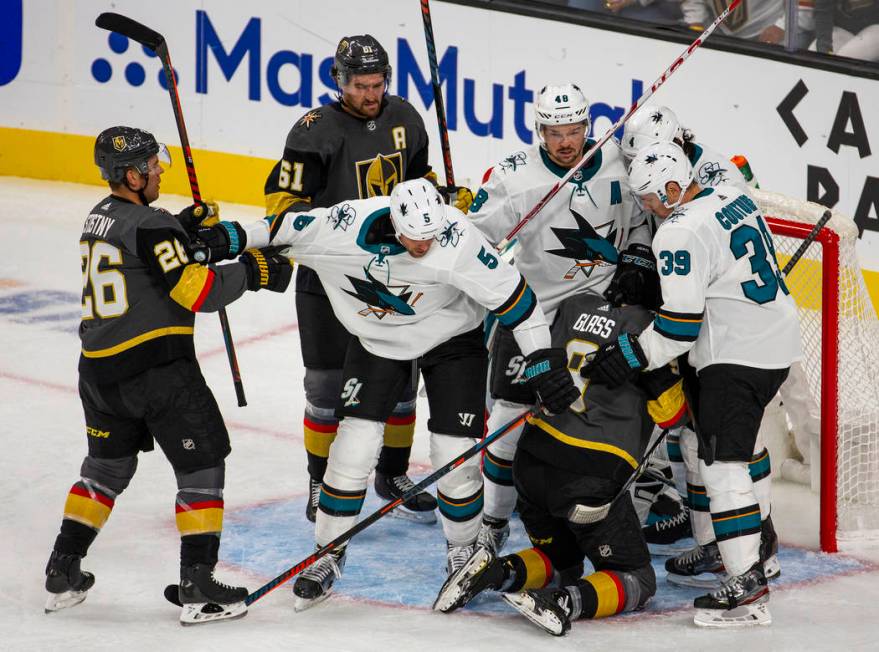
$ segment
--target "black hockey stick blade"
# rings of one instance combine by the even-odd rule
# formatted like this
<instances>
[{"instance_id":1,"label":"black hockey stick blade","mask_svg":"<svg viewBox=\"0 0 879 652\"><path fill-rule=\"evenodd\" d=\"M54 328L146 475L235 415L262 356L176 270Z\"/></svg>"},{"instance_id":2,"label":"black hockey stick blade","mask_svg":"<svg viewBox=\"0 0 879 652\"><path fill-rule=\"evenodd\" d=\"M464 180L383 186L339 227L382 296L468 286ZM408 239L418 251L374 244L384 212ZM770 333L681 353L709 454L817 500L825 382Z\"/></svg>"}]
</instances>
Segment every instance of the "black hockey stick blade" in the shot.
<instances>
[{"instance_id":1,"label":"black hockey stick blade","mask_svg":"<svg viewBox=\"0 0 879 652\"><path fill-rule=\"evenodd\" d=\"M823 214L789 260L782 271L782 273L785 277L789 275L792 270L802 257L811 244L816 240L821 230L832 217L832 212L828 209Z\"/></svg>"},{"instance_id":2,"label":"black hockey stick blade","mask_svg":"<svg viewBox=\"0 0 879 652\"><path fill-rule=\"evenodd\" d=\"M116 32L132 39L150 48L155 51L166 42L162 35L148 27L126 16L111 12L100 13L95 22L96 26L111 31Z\"/></svg>"}]
</instances>

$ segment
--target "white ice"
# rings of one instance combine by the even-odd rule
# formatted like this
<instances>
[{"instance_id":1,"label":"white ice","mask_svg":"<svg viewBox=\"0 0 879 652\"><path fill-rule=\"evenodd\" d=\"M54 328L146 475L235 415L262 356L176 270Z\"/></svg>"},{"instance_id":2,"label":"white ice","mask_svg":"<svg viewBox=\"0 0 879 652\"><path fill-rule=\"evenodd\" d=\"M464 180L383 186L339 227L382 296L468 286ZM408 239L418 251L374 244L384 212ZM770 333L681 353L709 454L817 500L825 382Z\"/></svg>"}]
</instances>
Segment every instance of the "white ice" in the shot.
<instances>
[{"instance_id":1,"label":"white ice","mask_svg":"<svg viewBox=\"0 0 879 652\"><path fill-rule=\"evenodd\" d=\"M252 606L246 619L183 629L177 622L178 611L162 599L162 588L178 576L178 544L170 506L176 489L171 469L159 451L141 456L139 470L83 564L98 577L85 603L64 612L44 615L44 566L59 526L63 504L86 450L83 419L76 389L79 345L69 317L56 323L41 318L25 324L12 319L21 315L0 313L0 418L4 448L0 460L0 650L209 650L252 649L347 650L511 650L550 647L559 650L879 650L879 566L871 565L864 572L773 590L770 606L774 620L770 628L710 632L694 627L690 609L575 624L567 638L555 640L515 615L435 614L426 609L386 606L379 602L337 597L308 612L294 615L288 583ZM226 521L254 505L302 497L307 483L301 427L302 379L292 292L282 296L260 291L228 308L249 403L248 408L237 408L216 315L198 315L196 341L204 373L224 412L235 450L227 462ZM6 252L0 259L0 297L18 290L81 292L78 240L83 219L104 192L100 187L0 177L0 240ZM817 498L806 489L777 482L773 512L782 543L817 549ZM420 405L413 463L428 466L425 431L427 404ZM255 588L270 579L220 565L221 579ZM262 216L257 208L223 205L223 217L253 219ZM78 313L77 299L66 305L35 309L26 315L39 317L49 311ZM188 203L185 197L163 197L158 203L175 211ZM311 552L297 547L282 555L291 565ZM861 557L879 563L879 554L867 552ZM374 582L381 587L386 578L378 570Z\"/></svg>"}]
</instances>

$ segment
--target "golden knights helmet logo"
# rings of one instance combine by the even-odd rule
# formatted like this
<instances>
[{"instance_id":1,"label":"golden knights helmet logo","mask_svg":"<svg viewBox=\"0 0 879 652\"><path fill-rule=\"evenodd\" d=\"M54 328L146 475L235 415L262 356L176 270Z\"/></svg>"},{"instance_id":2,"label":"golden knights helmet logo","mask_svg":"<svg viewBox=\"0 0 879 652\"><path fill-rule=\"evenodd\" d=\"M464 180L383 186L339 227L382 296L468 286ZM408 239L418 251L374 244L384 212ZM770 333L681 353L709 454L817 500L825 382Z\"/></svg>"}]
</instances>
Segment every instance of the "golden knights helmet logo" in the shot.
<instances>
[{"instance_id":1,"label":"golden knights helmet logo","mask_svg":"<svg viewBox=\"0 0 879 652\"><path fill-rule=\"evenodd\" d=\"M115 150L121 152L126 149L126 141L124 136L115 136L112 141Z\"/></svg>"},{"instance_id":2,"label":"golden knights helmet logo","mask_svg":"<svg viewBox=\"0 0 879 652\"><path fill-rule=\"evenodd\" d=\"M378 154L376 158L356 162L356 167L359 197L363 199L379 196L385 196L389 195L398 182L403 181L403 166L402 155L399 151L388 155Z\"/></svg>"}]
</instances>

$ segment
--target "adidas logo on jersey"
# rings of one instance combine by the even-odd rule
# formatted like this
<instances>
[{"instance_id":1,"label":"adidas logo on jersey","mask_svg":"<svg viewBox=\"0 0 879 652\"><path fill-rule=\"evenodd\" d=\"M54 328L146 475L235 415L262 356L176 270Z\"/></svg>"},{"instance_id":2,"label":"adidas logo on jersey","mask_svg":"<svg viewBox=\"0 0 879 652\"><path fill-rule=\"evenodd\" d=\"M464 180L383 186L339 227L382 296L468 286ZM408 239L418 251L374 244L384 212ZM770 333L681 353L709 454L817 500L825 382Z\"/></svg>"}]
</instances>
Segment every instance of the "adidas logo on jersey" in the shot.
<instances>
[{"instance_id":1,"label":"adidas logo on jersey","mask_svg":"<svg viewBox=\"0 0 879 652\"><path fill-rule=\"evenodd\" d=\"M601 312L609 312L610 310L610 304L603 304L597 308L596 311Z\"/></svg>"}]
</instances>

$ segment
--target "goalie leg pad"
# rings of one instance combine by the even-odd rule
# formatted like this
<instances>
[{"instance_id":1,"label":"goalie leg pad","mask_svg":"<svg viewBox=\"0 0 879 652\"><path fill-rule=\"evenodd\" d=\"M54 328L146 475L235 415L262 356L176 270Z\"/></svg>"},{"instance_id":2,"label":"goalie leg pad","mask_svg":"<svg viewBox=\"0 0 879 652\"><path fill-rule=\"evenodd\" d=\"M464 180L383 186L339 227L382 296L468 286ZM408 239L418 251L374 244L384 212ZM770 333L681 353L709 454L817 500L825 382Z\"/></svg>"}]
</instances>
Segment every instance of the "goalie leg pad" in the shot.
<instances>
[{"instance_id":1,"label":"goalie leg pad","mask_svg":"<svg viewBox=\"0 0 879 652\"><path fill-rule=\"evenodd\" d=\"M454 546L464 546L472 544L475 540L480 526L483 503L483 485L478 456L473 456L438 481L437 490L438 504L444 531L448 542ZM474 445L478 441L472 438L431 433L430 448L431 462L435 469L441 467Z\"/></svg>"}]
</instances>

